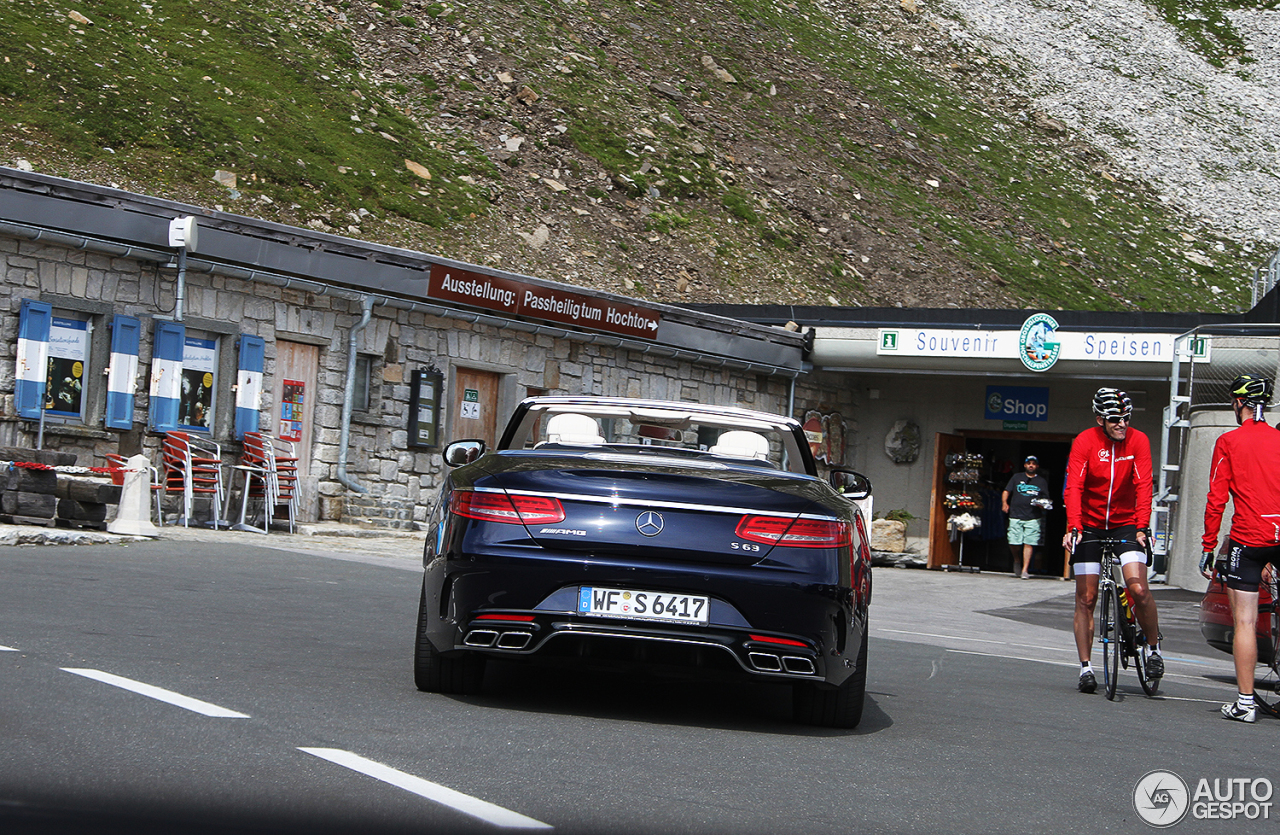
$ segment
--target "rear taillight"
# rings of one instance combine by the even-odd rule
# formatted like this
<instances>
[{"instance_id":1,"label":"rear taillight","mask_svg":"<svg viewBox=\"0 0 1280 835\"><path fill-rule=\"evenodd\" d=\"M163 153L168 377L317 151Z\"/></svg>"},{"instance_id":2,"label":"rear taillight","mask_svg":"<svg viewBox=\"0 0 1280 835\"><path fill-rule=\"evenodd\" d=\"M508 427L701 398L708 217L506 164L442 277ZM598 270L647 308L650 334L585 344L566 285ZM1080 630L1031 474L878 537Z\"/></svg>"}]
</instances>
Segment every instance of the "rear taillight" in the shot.
<instances>
[{"instance_id":1,"label":"rear taillight","mask_svg":"<svg viewBox=\"0 0 1280 835\"><path fill-rule=\"evenodd\" d=\"M503 523L528 525L556 523L565 520L565 513L561 504L557 499L548 497L490 492L478 492L466 490L458 490L453 493L451 499L451 512L462 517Z\"/></svg>"},{"instance_id":2,"label":"rear taillight","mask_svg":"<svg viewBox=\"0 0 1280 835\"><path fill-rule=\"evenodd\" d=\"M799 647L808 649L809 645L803 642L791 639L773 637L754 634L749 635L750 640L765 643L778 645Z\"/></svg>"},{"instance_id":3,"label":"rear taillight","mask_svg":"<svg viewBox=\"0 0 1280 835\"><path fill-rule=\"evenodd\" d=\"M798 519L793 520L785 517L748 515L740 520L735 532L742 539L763 544L790 547L823 548L837 548L847 546L852 542L848 523L838 520Z\"/></svg>"}]
</instances>

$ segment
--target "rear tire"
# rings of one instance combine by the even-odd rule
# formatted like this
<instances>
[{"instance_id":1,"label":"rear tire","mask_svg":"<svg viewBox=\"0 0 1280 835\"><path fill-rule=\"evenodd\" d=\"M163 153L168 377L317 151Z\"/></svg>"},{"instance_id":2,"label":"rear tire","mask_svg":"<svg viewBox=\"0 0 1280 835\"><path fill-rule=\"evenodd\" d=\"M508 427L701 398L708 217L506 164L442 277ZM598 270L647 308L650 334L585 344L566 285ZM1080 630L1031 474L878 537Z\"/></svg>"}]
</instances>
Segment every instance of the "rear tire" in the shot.
<instances>
[{"instance_id":1,"label":"rear tire","mask_svg":"<svg viewBox=\"0 0 1280 835\"><path fill-rule=\"evenodd\" d=\"M420 603L417 626L414 661L414 678L417 688L422 691L450 694L474 695L480 692L482 686L485 660L483 656L467 652L442 655L431 642L427 635L429 616L424 582Z\"/></svg>"},{"instance_id":2,"label":"rear tire","mask_svg":"<svg viewBox=\"0 0 1280 835\"><path fill-rule=\"evenodd\" d=\"M867 635L864 630L854 673L839 688L822 688L811 682L796 683L793 687L793 716L796 723L839 728L854 728L859 724L863 713L865 697L867 653Z\"/></svg>"},{"instance_id":3,"label":"rear tire","mask_svg":"<svg viewBox=\"0 0 1280 835\"><path fill-rule=\"evenodd\" d=\"M1118 587L1113 584L1109 588L1108 592L1102 596L1102 609L1099 621L1099 634L1102 645L1104 680L1104 692L1108 700L1114 700L1119 677L1122 637L1119 630L1119 618L1120 604Z\"/></svg>"}]
</instances>

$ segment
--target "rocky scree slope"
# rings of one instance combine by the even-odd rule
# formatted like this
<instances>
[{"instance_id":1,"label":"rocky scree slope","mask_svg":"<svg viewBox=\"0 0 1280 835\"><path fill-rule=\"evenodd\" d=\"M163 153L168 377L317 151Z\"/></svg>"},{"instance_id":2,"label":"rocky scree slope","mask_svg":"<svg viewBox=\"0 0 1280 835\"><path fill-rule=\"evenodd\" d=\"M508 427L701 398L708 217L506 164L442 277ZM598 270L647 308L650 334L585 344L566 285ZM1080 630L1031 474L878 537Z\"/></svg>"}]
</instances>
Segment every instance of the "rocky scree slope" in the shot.
<instances>
[{"instance_id":1,"label":"rocky scree slope","mask_svg":"<svg viewBox=\"0 0 1280 835\"><path fill-rule=\"evenodd\" d=\"M1235 309L1248 300L1241 283L1259 259L1256 243L1220 214L1179 199L1143 160L1108 146L1084 96L1051 95L1053 62L1031 48L1030 35L976 0L929 5L912 0L771 3L760 0L536 0L498 5L480 2L215 0L204 2L96 0L77 8L47 0L10 0L0 7L0 162L643 298L672 302L1132 309Z\"/></svg>"}]
</instances>

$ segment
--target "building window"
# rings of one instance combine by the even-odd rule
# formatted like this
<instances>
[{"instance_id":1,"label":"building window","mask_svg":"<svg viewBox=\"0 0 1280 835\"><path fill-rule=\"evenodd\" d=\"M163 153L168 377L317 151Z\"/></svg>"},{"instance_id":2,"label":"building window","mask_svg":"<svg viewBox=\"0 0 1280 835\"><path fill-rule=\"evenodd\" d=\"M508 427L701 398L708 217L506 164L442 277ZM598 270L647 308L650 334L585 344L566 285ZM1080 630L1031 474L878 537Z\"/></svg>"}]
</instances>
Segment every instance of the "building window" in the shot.
<instances>
[{"instance_id":1,"label":"building window","mask_svg":"<svg viewBox=\"0 0 1280 835\"><path fill-rule=\"evenodd\" d=\"M218 366L218 344L216 338L207 338L188 331L184 341L178 421L180 430L210 432L216 401Z\"/></svg>"},{"instance_id":2,"label":"building window","mask_svg":"<svg viewBox=\"0 0 1280 835\"><path fill-rule=\"evenodd\" d=\"M85 422L87 400L85 386L88 378L92 326L88 317L52 316L49 335L48 366L44 405L46 419Z\"/></svg>"},{"instance_id":3,"label":"building window","mask_svg":"<svg viewBox=\"0 0 1280 835\"><path fill-rule=\"evenodd\" d=\"M353 411L368 412L370 407L374 358L370 355L359 354L356 359L355 372L355 378L353 382Z\"/></svg>"}]
</instances>

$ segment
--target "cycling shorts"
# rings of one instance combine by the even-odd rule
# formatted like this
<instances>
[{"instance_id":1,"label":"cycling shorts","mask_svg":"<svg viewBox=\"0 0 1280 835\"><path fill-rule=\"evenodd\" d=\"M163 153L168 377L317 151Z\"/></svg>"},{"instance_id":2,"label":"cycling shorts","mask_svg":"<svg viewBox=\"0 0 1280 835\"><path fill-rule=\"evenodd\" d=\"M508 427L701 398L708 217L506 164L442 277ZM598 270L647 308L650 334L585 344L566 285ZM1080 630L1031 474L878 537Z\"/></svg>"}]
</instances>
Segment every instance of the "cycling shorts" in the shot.
<instances>
[{"instance_id":1,"label":"cycling shorts","mask_svg":"<svg viewBox=\"0 0 1280 835\"><path fill-rule=\"evenodd\" d=\"M1103 539L1115 540L1122 566L1134 563L1146 564L1147 558L1145 551L1136 539L1137 529L1134 524L1106 530L1094 529L1085 529L1071 556L1071 564L1075 575L1101 574L1103 551Z\"/></svg>"},{"instance_id":2,"label":"cycling shorts","mask_svg":"<svg viewBox=\"0 0 1280 835\"><path fill-rule=\"evenodd\" d=\"M1228 538L1228 547L1225 561L1218 564L1226 567L1219 572L1228 587L1240 591L1258 593L1262 570L1267 563L1274 563L1280 566L1280 546L1269 546L1255 547L1242 545Z\"/></svg>"}]
</instances>

